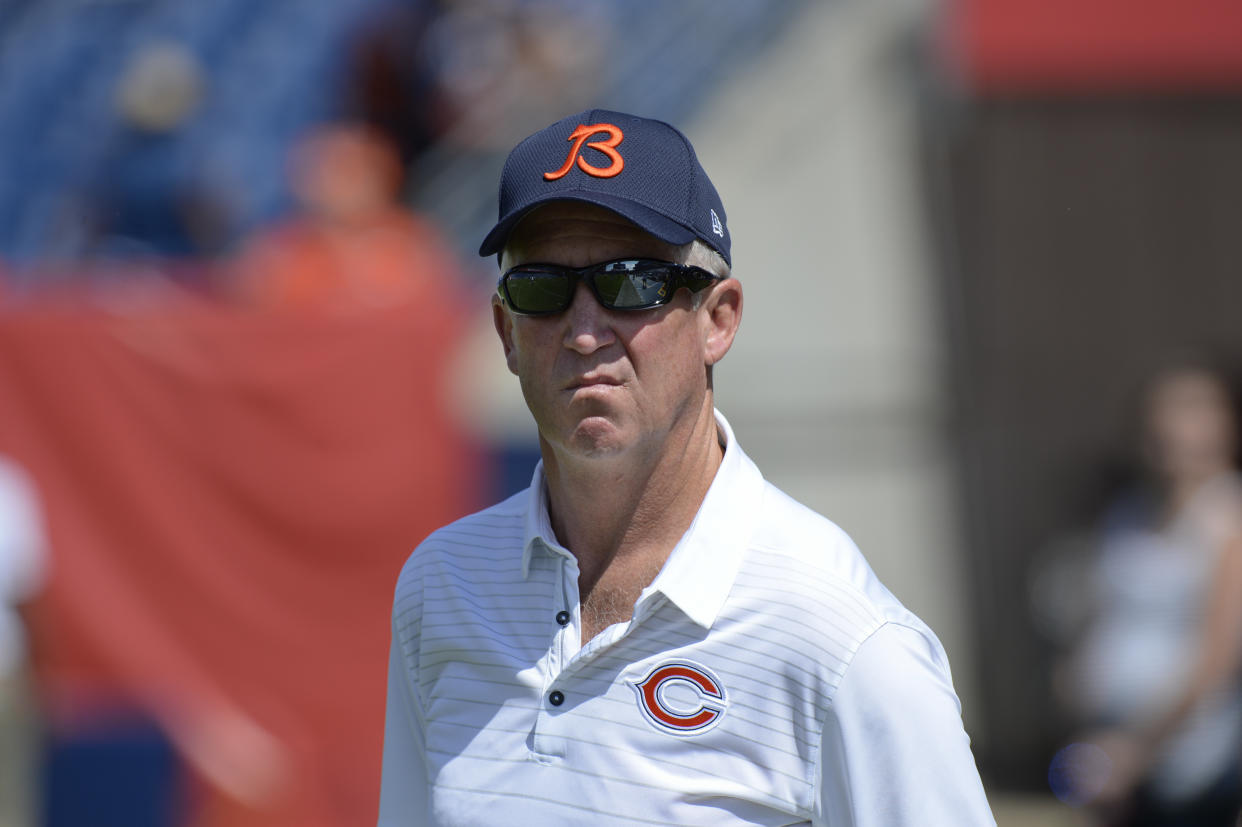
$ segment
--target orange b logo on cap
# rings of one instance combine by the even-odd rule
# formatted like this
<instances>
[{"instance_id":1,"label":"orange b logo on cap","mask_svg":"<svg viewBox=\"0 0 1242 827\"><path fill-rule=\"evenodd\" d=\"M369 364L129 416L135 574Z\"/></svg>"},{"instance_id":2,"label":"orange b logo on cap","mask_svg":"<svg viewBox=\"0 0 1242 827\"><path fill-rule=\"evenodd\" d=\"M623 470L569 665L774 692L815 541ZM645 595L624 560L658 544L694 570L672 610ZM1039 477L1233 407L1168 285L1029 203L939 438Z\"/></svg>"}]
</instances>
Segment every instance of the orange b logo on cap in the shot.
<instances>
[{"instance_id":1,"label":"orange b logo on cap","mask_svg":"<svg viewBox=\"0 0 1242 827\"><path fill-rule=\"evenodd\" d=\"M566 175L571 169L575 162L582 171L595 177L606 178L614 177L624 169L624 160L616 149L624 137L622 130L613 124L601 123L589 125L579 125L566 139L572 142L572 147L562 167L554 172L544 172L544 178L549 181L556 180ZM601 152L611 159L611 164L604 168L592 166L580 154L584 144ZM586 142L587 138L600 133L607 133L608 140Z\"/></svg>"}]
</instances>

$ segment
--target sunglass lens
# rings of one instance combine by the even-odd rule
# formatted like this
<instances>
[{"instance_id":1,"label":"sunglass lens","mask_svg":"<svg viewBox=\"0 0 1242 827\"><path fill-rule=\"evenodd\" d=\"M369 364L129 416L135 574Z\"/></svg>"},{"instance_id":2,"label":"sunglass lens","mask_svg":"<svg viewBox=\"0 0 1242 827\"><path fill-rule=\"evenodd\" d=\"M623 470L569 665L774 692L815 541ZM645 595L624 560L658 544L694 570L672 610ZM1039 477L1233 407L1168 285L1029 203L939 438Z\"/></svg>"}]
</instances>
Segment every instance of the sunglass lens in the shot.
<instances>
[{"instance_id":1,"label":"sunglass lens","mask_svg":"<svg viewBox=\"0 0 1242 827\"><path fill-rule=\"evenodd\" d=\"M565 274L512 272L505 278L505 288L508 300L516 311L528 313L545 313L562 311L569 306L573 295L573 283L571 277Z\"/></svg>"},{"instance_id":2,"label":"sunglass lens","mask_svg":"<svg viewBox=\"0 0 1242 827\"><path fill-rule=\"evenodd\" d=\"M596 288L602 301L606 306L616 309L633 309L658 306L668 300L669 294L668 280L664 271L643 272L609 271L596 274L594 279Z\"/></svg>"}]
</instances>

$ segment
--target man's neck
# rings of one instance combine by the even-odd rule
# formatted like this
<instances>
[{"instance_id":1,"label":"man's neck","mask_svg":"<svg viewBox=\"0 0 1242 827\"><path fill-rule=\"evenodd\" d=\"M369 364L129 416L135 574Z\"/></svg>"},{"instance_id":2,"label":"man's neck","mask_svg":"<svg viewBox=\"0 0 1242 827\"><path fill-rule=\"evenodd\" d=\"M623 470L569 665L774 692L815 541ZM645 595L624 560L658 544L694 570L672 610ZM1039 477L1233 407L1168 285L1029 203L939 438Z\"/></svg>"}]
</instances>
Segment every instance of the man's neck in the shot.
<instances>
[{"instance_id":1,"label":"man's neck","mask_svg":"<svg viewBox=\"0 0 1242 827\"><path fill-rule=\"evenodd\" d=\"M563 456L544 444L544 467L551 522L558 539L578 559L580 593L585 597L609 569L656 573L694 519L723 457L710 397L695 419L671 434L654 450L635 450L623 456L604 459Z\"/></svg>"}]
</instances>

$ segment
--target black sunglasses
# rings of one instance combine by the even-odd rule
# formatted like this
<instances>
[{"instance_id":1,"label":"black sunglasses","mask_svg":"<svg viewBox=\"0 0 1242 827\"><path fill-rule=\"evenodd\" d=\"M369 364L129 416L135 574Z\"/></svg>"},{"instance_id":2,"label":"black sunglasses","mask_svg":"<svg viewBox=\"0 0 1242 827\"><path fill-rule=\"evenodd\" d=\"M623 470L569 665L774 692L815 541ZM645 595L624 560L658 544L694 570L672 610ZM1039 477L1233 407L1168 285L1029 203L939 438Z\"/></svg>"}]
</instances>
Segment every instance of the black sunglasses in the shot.
<instances>
[{"instance_id":1,"label":"black sunglasses","mask_svg":"<svg viewBox=\"0 0 1242 827\"><path fill-rule=\"evenodd\" d=\"M686 287L693 293L703 289L722 278L699 267L640 258L610 261L579 268L537 263L518 265L505 272L499 280L498 292L512 311L524 315L548 315L563 312L571 305L578 280L585 282L601 305L610 310L643 310L662 306L671 300L679 288Z\"/></svg>"}]
</instances>

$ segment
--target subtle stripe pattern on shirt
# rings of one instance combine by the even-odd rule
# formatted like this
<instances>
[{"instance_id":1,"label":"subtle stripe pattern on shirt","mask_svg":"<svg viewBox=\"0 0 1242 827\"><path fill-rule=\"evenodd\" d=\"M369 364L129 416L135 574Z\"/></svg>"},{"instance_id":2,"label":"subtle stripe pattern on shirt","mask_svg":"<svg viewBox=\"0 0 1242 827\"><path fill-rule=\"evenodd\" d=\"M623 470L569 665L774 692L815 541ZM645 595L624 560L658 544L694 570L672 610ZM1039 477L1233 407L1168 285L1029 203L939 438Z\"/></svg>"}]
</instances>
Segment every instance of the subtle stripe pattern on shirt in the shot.
<instances>
[{"instance_id":1,"label":"subtle stripe pattern on shirt","mask_svg":"<svg viewBox=\"0 0 1242 827\"><path fill-rule=\"evenodd\" d=\"M558 637L572 632L555 623L555 614L564 608L568 560L546 548L535 549L528 578L521 573L527 493L440 530L421 545L402 572L394 606L394 625L424 721L438 813L464 825L481 804L598 816L597 823L692 824L790 824L809 820L815 787L820 732L836 686L858 646L893 613L907 614L895 602L883 610L833 564L858 553L838 528L767 486L763 490L764 525L786 522L799 541L791 547L761 534L748 542L733 586L710 631L692 623L676 605L660 597L620 639L602 648L585 647L574 660L558 655ZM709 667L727 689L728 704L719 726L694 740L659 732L641 716L631 682L642 678L654 665L681 657ZM567 698L560 708L548 706L546 696L554 682Z\"/></svg>"}]
</instances>

